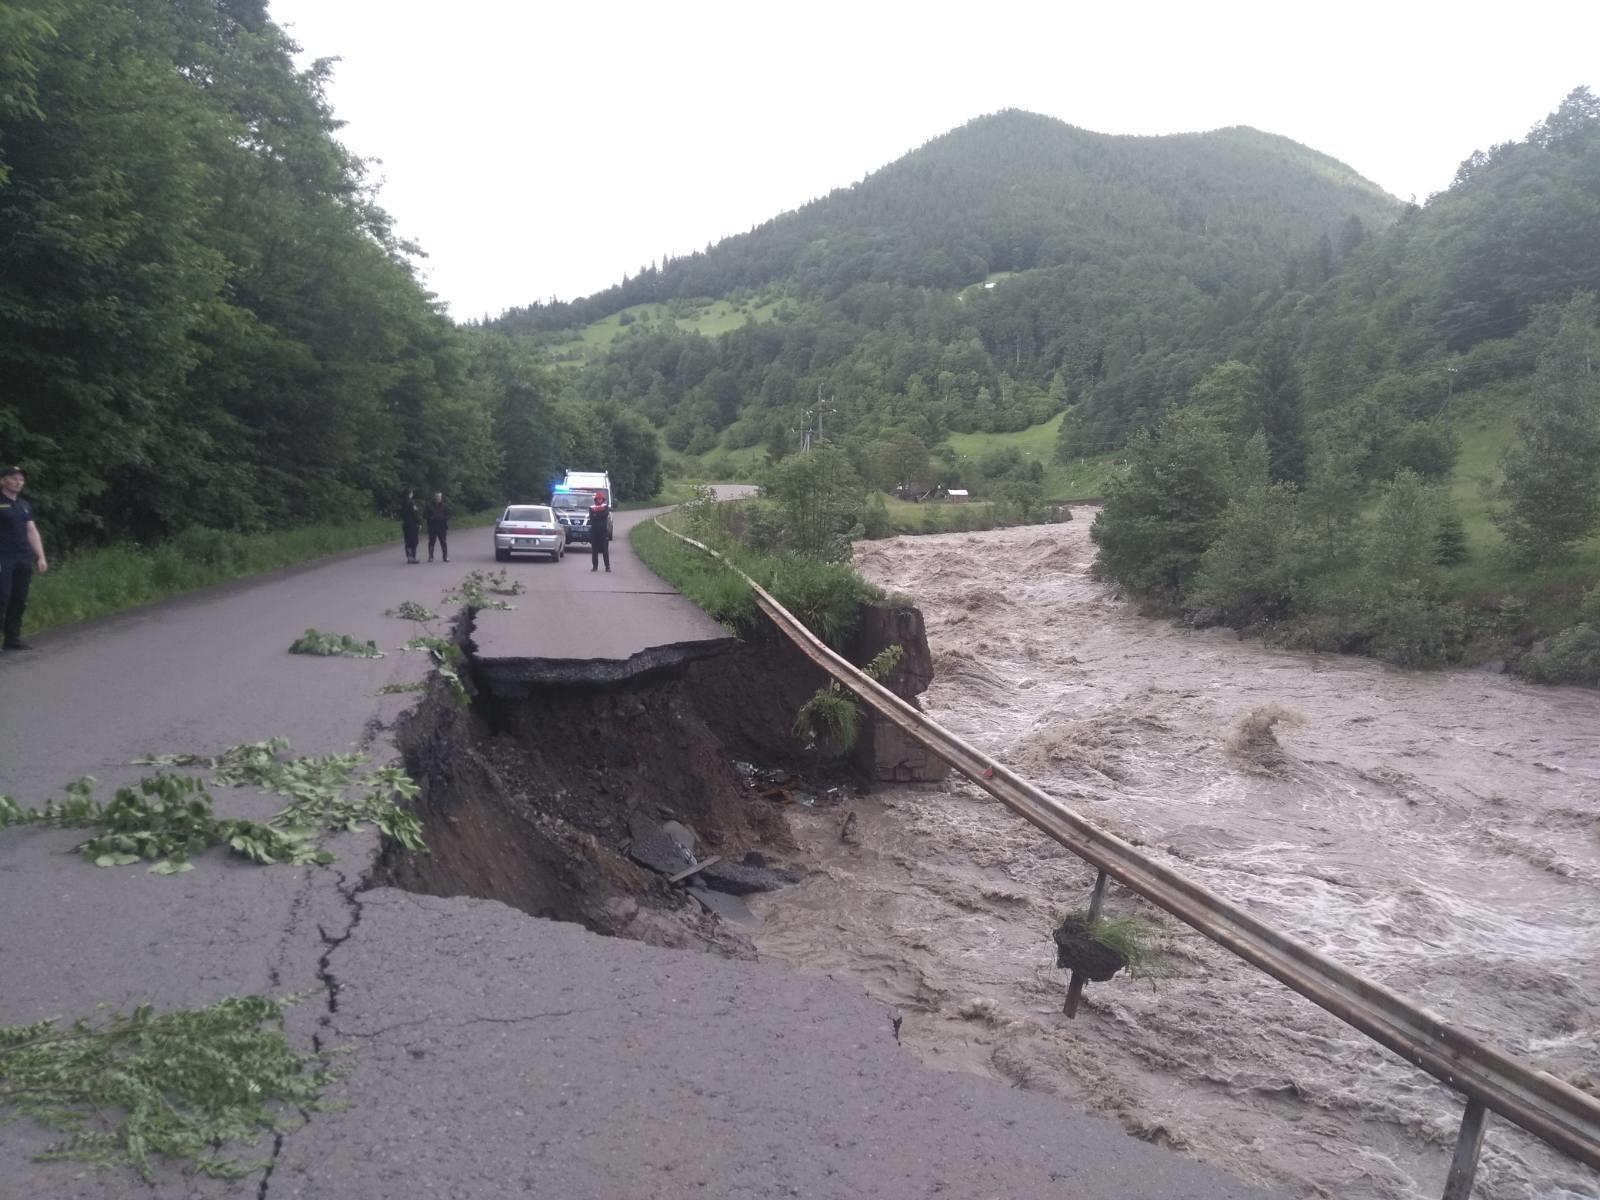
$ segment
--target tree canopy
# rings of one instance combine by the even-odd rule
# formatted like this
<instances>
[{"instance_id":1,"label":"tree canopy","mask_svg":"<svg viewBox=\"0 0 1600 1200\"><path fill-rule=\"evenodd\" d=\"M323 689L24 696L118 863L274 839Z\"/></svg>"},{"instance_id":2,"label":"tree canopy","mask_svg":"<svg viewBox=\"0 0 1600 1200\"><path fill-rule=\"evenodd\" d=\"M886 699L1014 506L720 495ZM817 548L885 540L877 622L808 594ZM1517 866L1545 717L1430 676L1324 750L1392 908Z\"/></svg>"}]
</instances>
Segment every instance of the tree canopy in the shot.
<instances>
[{"instance_id":1,"label":"tree canopy","mask_svg":"<svg viewBox=\"0 0 1600 1200\"><path fill-rule=\"evenodd\" d=\"M634 415L567 404L531 349L451 323L416 279L412 254L373 199L365 164L342 147L324 91L331 63L296 69L293 45L257 0L17 0L0 9L0 367L7 388L0 410L0 453L29 467L40 510L57 545L160 538L192 525L252 530L365 513L390 503L403 486L446 489L469 508L543 492L557 464L600 454L625 494L651 494L659 485L659 452Z\"/></svg>"}]
</instances>

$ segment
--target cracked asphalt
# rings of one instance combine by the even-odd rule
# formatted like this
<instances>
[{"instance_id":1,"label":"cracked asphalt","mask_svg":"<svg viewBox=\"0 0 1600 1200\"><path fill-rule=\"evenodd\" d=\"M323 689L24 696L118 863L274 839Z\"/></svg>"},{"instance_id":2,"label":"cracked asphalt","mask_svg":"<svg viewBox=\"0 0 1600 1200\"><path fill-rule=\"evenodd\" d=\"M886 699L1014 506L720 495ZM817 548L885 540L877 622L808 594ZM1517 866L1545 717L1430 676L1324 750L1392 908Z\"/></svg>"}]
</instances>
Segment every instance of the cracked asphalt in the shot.
<instances>
[{"instance_id":1,"label":"cracked asphalt","mask_svg":"<svg viewBox=\"0 0 1600 1200\"><path fill-rule=\"evenodd\" d=\"M302 995L288 1022L297 1043L348 1049L350 1071L330 1096L342 1105L253 1148L270 1168L237 1182L190 1177L164 1166L149 1185L128 1172L33 1160L52 1137L29 1123L0 1124L0 1200L230 1197L365 1200L422 1198L927 1197L1240 1198L1262 1194L1054 1101L979 1078L927 1070L893 1041L892 1012L845 983L602 937L481 900L428 898L367 884L378 842L370 831L336 837L331 868L255 867L210 851L185 875L154 877L139 866L97 869L73 854L74 831L7 830L0 834L0 1025L93 1014L97 1006L195 1007L237 994ZM143 753L214 753L233 743L286 736L300 755L364 750L379 765L394 756L387 729L412 698L376 695L380 685L422 679L425 658L397 649L418 627L382 614L408 598L447 612L443 594L471 569L496 570L487 530L457 531L452 563L407 567L395 545L216 589L133 613L31 638L37 650L0 660L0 791L37 806L84 773L98 777L100 798L149 771L130 764ZM607 605L606 654L623 658L661 644L723 634L634 560L624 530L645 514L619 514L612 575L589 573L586 553L558 565L518 560L507 568L530 588L495 630L542 661L572 653L562 634L593 624L594 605ZM309 626L375 639L388 656L374 661L289 656L286 646ZM219 813L264 818L282 802L241 789L213 791Z\"/></svg>"}]
</instances>

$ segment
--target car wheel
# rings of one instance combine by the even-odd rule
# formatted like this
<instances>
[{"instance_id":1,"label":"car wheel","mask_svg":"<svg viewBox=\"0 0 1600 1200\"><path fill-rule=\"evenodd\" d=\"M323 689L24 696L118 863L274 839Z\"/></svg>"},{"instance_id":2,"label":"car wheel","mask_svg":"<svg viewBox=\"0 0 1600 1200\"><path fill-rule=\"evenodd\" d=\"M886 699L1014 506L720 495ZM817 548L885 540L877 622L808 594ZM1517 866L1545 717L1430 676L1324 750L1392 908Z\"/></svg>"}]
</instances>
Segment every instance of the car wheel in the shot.
<instances>
[{"instance_id":1,"label":"car wheel","mask_svg":"<svg viewBox=\"0 0 1600 1200\"><path fill-rule=\"evenodd\" d=\"M501 562L509 561L511 557L510 551L496 548L495 554L496 561Z\"/></svg>"}]
</instances>

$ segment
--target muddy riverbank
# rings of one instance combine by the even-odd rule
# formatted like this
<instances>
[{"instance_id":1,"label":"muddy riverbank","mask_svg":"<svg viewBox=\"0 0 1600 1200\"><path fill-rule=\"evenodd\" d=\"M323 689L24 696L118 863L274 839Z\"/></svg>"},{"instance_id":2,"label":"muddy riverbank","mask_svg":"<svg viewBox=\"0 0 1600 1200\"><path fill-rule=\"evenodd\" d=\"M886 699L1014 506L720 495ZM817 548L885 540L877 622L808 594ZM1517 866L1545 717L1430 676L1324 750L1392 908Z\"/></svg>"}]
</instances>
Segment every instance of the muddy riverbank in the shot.
<instances>
[{"instance_id":1,"label":"muddy riverbank","mask_svg":"<svg viewBox=\"0 0 1600 1200\"><path fill-rule=\"evenodd\" d=\"M1110 586L1090 577L1089 512L1069 525L862 543L857 561L874 582L918 597L938 674L923 702L933 717L1121 836L1165 854L1206 886L1517 1055L1593 1091L1600 1081L1600 695L1469 672L1411 674L1363 660L1284 653L1218 630L1195 632L1143 617ZM856 979L903 1011L902 1040L931 1062L994 1075L1118 1118L1127 1129L1258 1182L1306 1196L1393 1200L1438 1196L1461 1111L1454 1094L1193 933L1113 887L1107 910L1148 914L1160 925L1163 962L1151 977L1090 986L1076 1022L1060 1016L1065 977L1053 967L1052 919L1085 902L1093 874L969 784L882 788L857 807L857 844L842 843L828 813L793 813L794 836L815 870L800 886L759 900L755 943L763 959ZM1487 1200L1600 1196L1600 1179L1492 1120L1475 1197Z\"/></svg>"}]
</instances>

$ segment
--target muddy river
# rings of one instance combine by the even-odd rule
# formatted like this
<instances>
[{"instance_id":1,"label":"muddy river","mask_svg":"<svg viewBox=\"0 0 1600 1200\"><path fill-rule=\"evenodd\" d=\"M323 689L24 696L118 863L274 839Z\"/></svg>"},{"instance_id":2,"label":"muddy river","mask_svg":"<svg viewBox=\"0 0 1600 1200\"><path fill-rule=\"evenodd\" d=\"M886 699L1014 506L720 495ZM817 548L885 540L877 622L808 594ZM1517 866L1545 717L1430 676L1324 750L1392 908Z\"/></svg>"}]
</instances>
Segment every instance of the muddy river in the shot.
<instances>
[{"instance_id":1,"label":"muddy river","mask_svg":"<svg viewBox=\"0 0 1600 1200\"><path fill-rule=\"evenodd\" d=\"M1534 687L1484 672L1408 673L1363 660L1277 651L1221 631L1192 632L1143 616L1090 573L1089 510L1068 525L861 543L857 562L874 582L916 595L926 616L938 677L922 701L934 718L1108 829L1163 856L1208 888L1515 1054L1594 1091L1600 1077L1600 693ZM1114 884L1106 897L1108 914L1140 913L1155 923L1157 959L1143 976L1089 986L1075 1022L1060 1013L1065 984L1049 935L1055 917L1086 904L1094 873L964 780L881 789L855 804L859 844L841 842L839 810L794 809L796 831L818 868L801 885L761 901L756 943L763 958L855 980L903 1013L902 1041L934 1065L989 1074L1117 1120L1134 1133L1293 1196L1431 1199L1440 1195L1462 1107L1453 1092ZM1480 1200L1600 1197L1600 1178L1492 1117L1474 1196Z\"/></svg>"}]
</instances>

